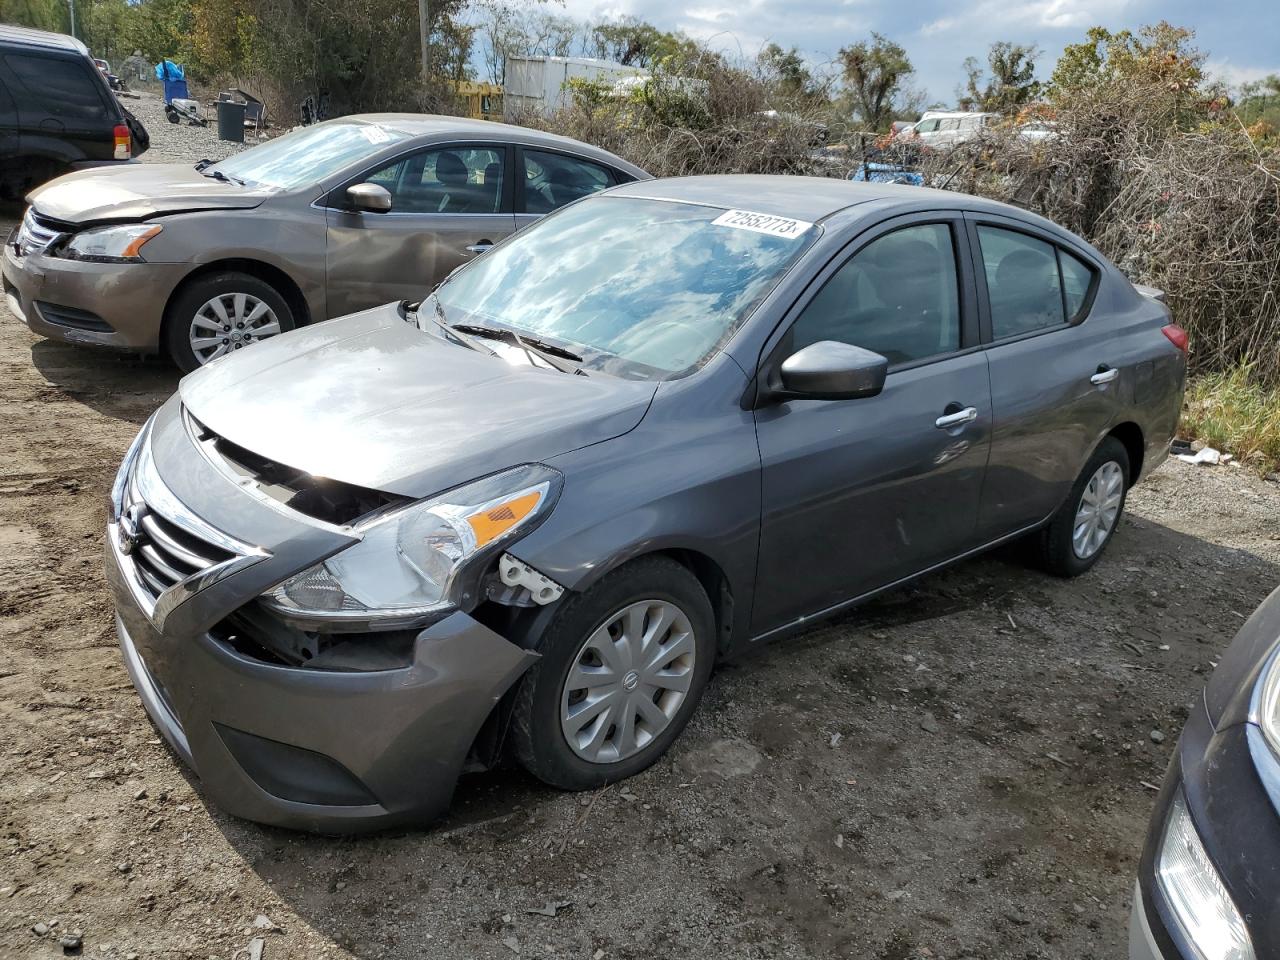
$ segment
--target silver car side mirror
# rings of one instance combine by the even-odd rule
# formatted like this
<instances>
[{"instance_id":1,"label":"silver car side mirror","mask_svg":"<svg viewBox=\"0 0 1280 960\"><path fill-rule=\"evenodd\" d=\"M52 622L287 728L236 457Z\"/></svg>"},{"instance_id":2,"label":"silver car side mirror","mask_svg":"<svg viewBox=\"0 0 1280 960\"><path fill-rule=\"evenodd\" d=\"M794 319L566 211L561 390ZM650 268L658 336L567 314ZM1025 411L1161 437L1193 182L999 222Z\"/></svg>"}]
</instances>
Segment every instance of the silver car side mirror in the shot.
<instances>
[{"instance_id":1,"label":"silver car side mirror","mask_svg":"<svg viewBox=\"0 0 1280 960\"><path fill-rule=\"evenodd\" d=\"M883 390L889 362L884 356L857 346L837 341L820 341L795 352L782 363L779 369L780 388L770 390L771 399L798 399L843 400L873 397Z\"/></svg>"},{"instance_id":2,"label":"silver car side mirror","mask_svg":"<svg viewBox=\"0 0 1280 960\"><path fill-rule=\"evenodd\" d=\"M346 191L346 198L352 209L363 212L378 213L390 212L392 208L392 197L388 190L377 184L365 182L350 186Z\"/></svg>"}]
</instances>

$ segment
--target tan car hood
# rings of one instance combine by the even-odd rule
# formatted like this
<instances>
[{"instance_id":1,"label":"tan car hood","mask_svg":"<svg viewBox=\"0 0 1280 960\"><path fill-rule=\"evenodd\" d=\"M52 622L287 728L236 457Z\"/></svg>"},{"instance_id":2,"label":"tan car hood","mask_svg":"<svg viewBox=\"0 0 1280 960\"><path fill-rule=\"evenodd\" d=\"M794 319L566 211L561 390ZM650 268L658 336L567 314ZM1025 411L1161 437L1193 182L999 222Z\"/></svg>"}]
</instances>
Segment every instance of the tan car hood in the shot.
<instances>
[{"instance_id":1,"label":"tan car hood","mask_svg":"<svg viewBox=\"0 0 1280 960\"><path fill-rule=\"evenodd\" d=\"M32 191L28 198L38 213L47 218L72 224L146 219L157 215L209 209L254 208L270 195L269 190L244 187L203 176L188 164L132 163L84 170L62 176Z\"/></svg>"}]
</instances>

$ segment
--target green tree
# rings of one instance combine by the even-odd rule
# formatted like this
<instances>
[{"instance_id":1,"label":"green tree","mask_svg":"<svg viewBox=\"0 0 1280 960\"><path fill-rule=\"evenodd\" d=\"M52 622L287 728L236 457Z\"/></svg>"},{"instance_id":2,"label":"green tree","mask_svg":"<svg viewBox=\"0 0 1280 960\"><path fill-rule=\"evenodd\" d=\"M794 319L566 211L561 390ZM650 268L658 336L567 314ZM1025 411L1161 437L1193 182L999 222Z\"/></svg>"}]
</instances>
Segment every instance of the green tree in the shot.
<instances>
[{"instance_id":1,"label":"green tree","mask_svg":"<svg viewBox=\"0 0 1280 960\"><path fill-rule=\"evenodd\" d=\"M987 59L989 74L984 71L975 57L965 59L964 66L967 77L965 93L958 100L962 109L1006 113L1014 113L1024 106L1036 100L1040 93L1041 85L1035 78L1035 61L1039 53L1035 46L999 41L991 45Z\"/></svg>"},{"instance_id":2,"label":"green tree","mask_svg":"<svg viewBox=\"0 0 1280 960\"><path fill-rule=\"evenodd\" d=\"M631 66L649 68L664 60L675 64L696 60L700 52L697 43L682 33L663 32L651 24L633 17L623 17L613 21L603 21L591 26L585 45L588 55Z\"/></svg>"},{"instance_id":3,"label":"green tree","mask_svg":"<svg viewBox=\"0 0 1280 960\"><path fill-rule=\"evenodd\" d=\"M900 97L906 93L906 85L914 69L903 47L877 33L873 33L870 42L863 40L840 50L838 56L842 67L845 90L853 110L865 126L876 131L887 129L892 120Z\"/></svg>"},{"instance_id":4,"label":"green tree","mask_svg":"<svg viewBox=\"0 0 1280 960\"><path fill-rule=\"evenodd\" d=\"M1141 28L1137 34L1124 30L1114 33L1096 25L1088 31L1086 41L1066 47L1052 74L1049 91L1051 98L1061 100L1086 89L1126 83L1164 84L1172 95L1196 90L1204 80L1203 66L1205 55L1192 46L1194 31L1163 22Z\"/></svg>"},{"instance_id":5,"label":"green tree","mask_svg":"<svg viewBox=\"0 0 1280 960\"><path fill-rule=\"evenodd\" d=\"M0 0L0 22L39 29L66 32L69 26L66 4L60 0Z\"/></svg>"}]
</instances>

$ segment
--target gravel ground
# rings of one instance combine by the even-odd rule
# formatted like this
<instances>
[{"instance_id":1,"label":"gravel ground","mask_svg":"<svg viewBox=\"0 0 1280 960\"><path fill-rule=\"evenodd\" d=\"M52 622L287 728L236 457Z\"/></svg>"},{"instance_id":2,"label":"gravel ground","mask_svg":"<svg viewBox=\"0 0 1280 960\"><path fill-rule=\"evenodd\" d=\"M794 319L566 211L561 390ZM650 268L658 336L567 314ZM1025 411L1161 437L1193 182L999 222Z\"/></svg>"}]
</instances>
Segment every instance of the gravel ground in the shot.
<instances>
[{"instance_id":1,"label":"gravel ground","mask_svg":"<svg viewBox=\"0 0 1280 960\"><path fill-rule=\"evenodd\" d=\"M100 571L105 496L121 454L142 420L176 387L168 366L41 341L0 309L0 396L5 442L0 478L0 774L0 957L61 957L60 938L80 930L85 956L239 960L293 958L614 958L691 957L904 960L979 958L1122 958L1132 878L1154 795L1184 718L1219 653L1251 609L1280 581L1280 488L1237 468L1168 464L1134 492L1121 530L1095 571L1073 582L1050 579L1024 565L1014 548L960 565L718 672L696 717L670 755L639 777L587 796L557 793L514 771L466 777L445 823L357 840L296 835L231 819L204 803L199 784L161 744L122 668ZM216 140L171 147L166 140L206 135L158 123L151 158L208 155Z\"/></svg>"},{"instance_id":2,"label":"gravel ground","mask_svg":"<svg viewBox=\"0 0 1280 960\"><path fill-rule=\"evenodd\" d=\"M123 94L122 103L141 120L151 137L151 146L138 158L143 162L159 163L182 162L192 163L203 158L219 160L252 146L255 141L243 144L219 140L217 134L216 108L212 103L202 102L203 114L208 120L208 126L192 125L185 121L179 124L170 124L165 116L163 98L157 93L143 90ZM252 138L253 134L246 130L246 137ZM281 132L273 129L273 135Z\"/></svg>"}]
</instances>

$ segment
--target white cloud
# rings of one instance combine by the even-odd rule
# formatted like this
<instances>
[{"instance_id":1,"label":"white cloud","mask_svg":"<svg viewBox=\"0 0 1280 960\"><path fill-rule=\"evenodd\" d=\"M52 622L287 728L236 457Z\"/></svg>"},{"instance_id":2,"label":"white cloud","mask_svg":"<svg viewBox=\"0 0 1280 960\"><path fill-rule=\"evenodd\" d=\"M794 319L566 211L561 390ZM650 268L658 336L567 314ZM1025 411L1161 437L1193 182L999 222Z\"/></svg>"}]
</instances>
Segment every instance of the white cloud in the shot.
<instances>
[{"instance_id":1,"label":"white cloud","mask_svg":"<svg viewBox=\"0 0 1280 960\"><path fill-rule=\"evenodd\" d=\"M1223 80L1234 88L1246 83L1258 81L1270 75L1280 75L1280 61L1268 67L1238 65L1225 58L1207 60L1204 69L1209 76Z\"/></svg>"}]
</instances>

